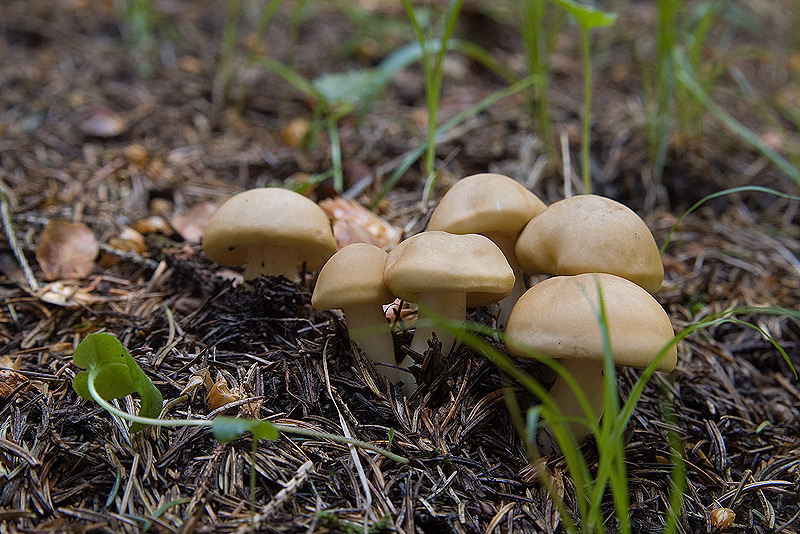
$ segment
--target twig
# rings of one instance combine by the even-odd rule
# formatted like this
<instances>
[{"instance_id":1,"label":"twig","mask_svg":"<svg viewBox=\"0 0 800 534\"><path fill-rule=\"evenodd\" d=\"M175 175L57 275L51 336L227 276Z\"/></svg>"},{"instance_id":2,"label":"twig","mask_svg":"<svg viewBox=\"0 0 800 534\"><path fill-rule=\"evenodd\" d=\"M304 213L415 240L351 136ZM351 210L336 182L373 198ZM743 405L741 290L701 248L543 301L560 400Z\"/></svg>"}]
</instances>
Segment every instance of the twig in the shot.
<instances>
[{"instance_id":1,"label":"twig","mask_svg":"<svg viewBox=\"0 0 800 534\"><path fill-rule=\"evenodd\" d=\"M264 521L270 518L287 499L297 492L300 487L305 483L313 469L313 463L309 460L300 466L295 474L277 494L266 505L262 506L259 512L254 515L250 523L240 526L235 532L235 534L245 534L253 527L257 528Z\"/></svg>"},{"instance_id":2,"label":"twig","mask_svg":"<svg viewBox=\"0 0 800 534\"><path fill-rule=\"evenodd\" d=\"M35 277L26 259L15 234L9 206L9 199L2 182L0 182L0 215L6 236L16 258L19 263L29 287L33 292L37 292L39 287Z\"/></svg>"}]
</instances>

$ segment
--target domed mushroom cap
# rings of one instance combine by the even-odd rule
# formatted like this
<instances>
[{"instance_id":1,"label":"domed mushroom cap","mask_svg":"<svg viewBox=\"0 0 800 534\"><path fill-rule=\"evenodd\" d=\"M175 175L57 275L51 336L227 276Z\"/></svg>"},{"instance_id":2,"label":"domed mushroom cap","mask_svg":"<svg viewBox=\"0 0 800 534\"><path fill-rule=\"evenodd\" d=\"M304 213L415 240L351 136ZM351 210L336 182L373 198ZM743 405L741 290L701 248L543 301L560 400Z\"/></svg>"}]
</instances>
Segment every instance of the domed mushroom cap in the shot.
<instances>
[{"instance_id":1,"label":"domed mushroom cap","mask_svg":"<svg viewBox=\"0 0 800 534\"><path fill-rule=\"evenodd\" d=\"M312 200L290 190L270 187L253 189L237 194L226 201L212 216L205 230L202 241L203 252L213 261L226 266L244 265L247 260L249 248L269 246L296 249L310 269L319 269L338 248L327 216Z\"/></svg>"},{"instance_id":2,"label":"domed mushroom cap","mask_svg":"<svg viewBox=\"0 0 800 534\"><path fill-rule=\"evenodd\" d=\"M598 285L602 293L614 360L617 365L645 368L675 335L669 317L652 295L636 284L618 276L601 273L588 273L574 276L558 276L543 281L533 286L520 298L510 316L505 331L509 351L518 356L525 357L527 353L518 344L541 352L551 358L581 360L603 360L603 347L600 324L596 314L599 309ZM677 351L674 343L658 365L658 370L668 371L676 367Z\"/></svg>"},{"instance_id":3,"label":"domed mushroom cap","mask_svg":"<svg viewBox=\"0 0 800 534\"><path fill-rule=\"evenodd\" d=\"M573 275L592 272L601 272L615 274L634 282L652 293L656 292L662 284L664 273L660 253L650 230L641 218L626 206L608 198L592 195L578 195L552 204L529 222L518 237L515 249L517 258L524 270L555 275Z\"/></svg>"},{"instance_id":4,"label":"domed mushroom cap","mask_svg":"<svg viewBox=\"0 0 800 534\"><path fill-rule=\"evenodd\" d=\"M534 217L543 211L546 206L538 197L513 179L499 174L485 173L468 176L455 183L442 198L433 213L427 227L431 231L438 230L456 234L502 232L506 232L515 235Z\"/></svg>"},{"instance_id":5,"label":"domed mushroom cap","mask_svg":"<svg viewBox=\"0 0 800 534\"><path fill-rule=\"evenodd\" d=\"M388 254L384 276L385 283L395 295L415 302L421 293L467 293L467 306L483 306L501 299L511 291L515 280L513 272L501 250L488 238L475 234L457 235L439 231L421 232L405 240Z\"/></svg>"},{"instance_id":6,"label":"domed mushroom cap","mask_svg":"<svg viewBox=\"0 0 800 534\"><path fill-rule=\"evenodd\" d=\"M320 270L312 298L312 305L318 309L326 309L341 308L368 303L382 304L391 302L395 298L384 283L383 275L387 253L378 247L367 243L352 243L337 251Z\"/></svg>"}]
</instances>

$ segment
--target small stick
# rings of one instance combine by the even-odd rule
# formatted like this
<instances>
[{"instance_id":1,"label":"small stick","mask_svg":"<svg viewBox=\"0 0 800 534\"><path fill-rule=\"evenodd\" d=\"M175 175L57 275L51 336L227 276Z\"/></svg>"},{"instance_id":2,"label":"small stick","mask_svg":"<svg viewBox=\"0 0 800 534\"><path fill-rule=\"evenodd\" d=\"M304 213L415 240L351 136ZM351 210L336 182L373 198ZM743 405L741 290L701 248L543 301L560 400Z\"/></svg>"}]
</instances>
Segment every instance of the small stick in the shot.
<instances>
[{"instance_id":1,"label":"small stick","mask_svg":"<svg viewBox=\"0 0 800 534\"><path fill-rule=\"evenodd\" d=\"M9 207L9 198L1 181L0 183L0 216L6 236L15 256L21 267L29 287L33 292L37 292L39 287L35 277L26 259L14 232L13 223Z\"/></svg>"}]
</instances>

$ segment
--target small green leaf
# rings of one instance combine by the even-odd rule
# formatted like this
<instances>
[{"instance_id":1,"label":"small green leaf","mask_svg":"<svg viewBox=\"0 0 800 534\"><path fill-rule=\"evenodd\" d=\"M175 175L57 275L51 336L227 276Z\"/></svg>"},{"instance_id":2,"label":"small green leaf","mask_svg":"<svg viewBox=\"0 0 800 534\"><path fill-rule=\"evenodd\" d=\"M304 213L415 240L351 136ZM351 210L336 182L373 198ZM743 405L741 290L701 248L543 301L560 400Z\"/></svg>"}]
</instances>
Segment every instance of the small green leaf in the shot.
<instances>
[{"instance_id":1,"label":"small green leaf","mask_svg":"<svg viewBox=\"0 0 800 534\"><path fill-rule=\"evenodd\" d=\"M590 6L583 5L573 0L551 0L564 9L575 17L579 25L585 30L601 27L610 26L616 21L617 15L612 13L607 13Z\"/></svg>"},{"instance_id":2,"label":"small green leaf","mask_svg":"<svg viewBox=\"0 0 800 534\"><path fill-rule=\"evenodd\" d=\"M92 399L88 385L90 380L100 396L106 400L121 398L136 392L141 396L139 415L156 419L160 413L163 401L162 395L117 338L110 333L94 333L88 335L77 347L72 359L76 365L88 369L77 374L73 380L73 388L82 398ZM132 434L147 427L135 422L130 428Z\"/></svg>"},{"instance_id":3,"label":"small green leaf","mask_svg":"<svg viewBox=\"0 0 800 534\"><path fill-rule=\"evenodd\" d=\"M328 104L332 107L344 104L356 105L363 99L368 99L376 93L381 87L381 79L375 69L365 69L363 70L353 70L341 73L333 73L325 74L313 80L312 84L319 93L323 95Z\"/></svg>"},{"instance_id":4,"label":"small green leaf","mask_svg":"<svg viewBox=\"0 0 800 534\"><path fill-rule=\"evenodd\" d=\"M269 422L257 419L252 419L238 418L223 416L218 416L213 420L212 427L214 438L223 442L232 441L247 431L251 432L256 439L263 439L276 440L279 436L278 430Z\"/></svg>"}]
</instances>

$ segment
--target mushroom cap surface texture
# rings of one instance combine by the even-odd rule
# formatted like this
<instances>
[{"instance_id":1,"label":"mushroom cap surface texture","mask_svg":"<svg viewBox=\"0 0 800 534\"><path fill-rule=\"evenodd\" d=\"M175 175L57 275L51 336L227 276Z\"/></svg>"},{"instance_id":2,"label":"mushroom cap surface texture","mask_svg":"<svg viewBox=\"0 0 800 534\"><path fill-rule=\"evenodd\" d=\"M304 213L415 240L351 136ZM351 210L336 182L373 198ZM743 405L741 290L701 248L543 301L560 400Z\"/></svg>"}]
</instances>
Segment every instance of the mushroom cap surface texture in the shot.
<instances>
[{"instance_id":1,"label":"mushroom cap surface texture","mask_svg":"<svg viewBox=\"0 0 800 534\"><path fill-rule=\"evenodd\" d=\"M383 304L393 301L395 297L385 285L383 277L387 253L379 247L365 243L353 243L345 246L334 254L320 270L312 297L312 304L315 308L325 310L369 303Z\"/></svg>"},{"instance_id":2,"label":"mushroom cap surface texture","mask_svg":"<svg viewBox=\"0 0 800 534\"><path fill-rule=\"evenodd\" d=\"M442 198L431 216L427 229L433 231L444 231L456 234L500 232L505 232L516 236L529 221L544 210L546 206L538 197L512 178L499 174L485 173L468 176L455 183Z\"/></svg>"},{"instance_id":3,"label":"mushroom cap surface texture","mask_svg":"<svg viewBox=\"0 0 800 534\"><path fill-rule=\"evenodd\" d=\"M311 200L290 190L274 187L250 189L231 197L213 214L206 227L202 241L202 248L208 258L217 263L229 266L242 265L246 262L248 247L271 246L298 249L311 270L319 269L336 251L337 246L329 220L321 208Z\"/></svg>"},{"instance_id":4,"label":"mushroom cap surface texture","mask_svg":"<svg viewBox=\"0 0 800 534\"><path fill-rule=\"evenodd\" d=\"M661 257L652 233L642 219L628 207L609 198L593 195L578 195L553 203L529 222L519 235L515 248L517 259L524 270L555 275L573 275L592 272L603 272L620 276L636 283L652 293L656 292L662 284L664 273Z\"/></svg>"},{"instance_id":5,"label":"mushroom cap surface texture","mask_svg":"<svg viewBox=\"0 0 800 534\"><path fill-rule=\"evenodd\" d=\"M515 280L513 272L501 250L488 238L475 234L458 235L440 231L421 232L405 240L388 254L384 276L385 283L394 294L409 301L416 302L420 293L467 293L467 306L483 306L501 299L511 291Z\"/></svg>"},{"instance_id":6,"label":"mushroom cap surface texture","mask_svg":"<svg viewBox=\"0 0 800 534\"><path fill-rule=\"evenodd\" d=\"M602 293L614 360L617 365L643 368L649 365L659 352L675 335L668 315L652 295L636 284L618 276L602 273L588 273L574 276L560 276L547 279L533 286L520 298L510 316L505 331L509 351L518 356L528 356L519 343L555 359L603 360L603 343L597 314L599 310L598 284ZM676 345L672 344L656 369L663 371L673 370L677 361Z\"/></svg>"}]
</instances>

